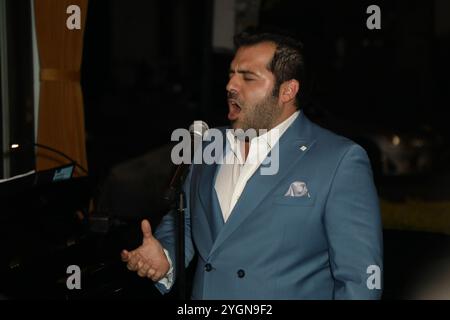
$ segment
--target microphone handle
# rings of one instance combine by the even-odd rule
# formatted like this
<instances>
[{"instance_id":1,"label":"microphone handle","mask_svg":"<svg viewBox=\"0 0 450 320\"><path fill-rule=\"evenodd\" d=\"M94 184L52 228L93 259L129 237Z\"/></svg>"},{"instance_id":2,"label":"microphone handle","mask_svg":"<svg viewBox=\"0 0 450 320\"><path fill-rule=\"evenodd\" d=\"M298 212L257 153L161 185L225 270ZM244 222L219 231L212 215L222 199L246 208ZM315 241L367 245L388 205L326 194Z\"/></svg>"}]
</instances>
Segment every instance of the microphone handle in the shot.
<instances>
[{"instance_id":1,"label":"microphone handle","mask_svg":"<svg viewBox=\"0 0 450 320\"><path fill-rule=\"evenodd\" d=\"M171 204L174 205L176 200L177 200L177 194L181 189L187 174L189 168L188 164L181 163L183 164L178 165L174 174L167 189L166 190L163 198Z\"/></svg>"}]
</instances>

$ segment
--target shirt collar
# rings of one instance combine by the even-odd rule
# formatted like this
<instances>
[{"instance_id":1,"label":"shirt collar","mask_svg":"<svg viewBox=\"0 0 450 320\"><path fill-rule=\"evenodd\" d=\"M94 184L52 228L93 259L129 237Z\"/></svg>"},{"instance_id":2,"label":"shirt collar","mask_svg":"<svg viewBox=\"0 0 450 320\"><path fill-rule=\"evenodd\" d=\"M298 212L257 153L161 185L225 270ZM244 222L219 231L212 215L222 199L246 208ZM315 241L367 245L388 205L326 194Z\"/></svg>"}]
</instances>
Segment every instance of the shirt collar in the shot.
<instances>
[{"instance_id":1,"label":"shirt collar","mask_svg":"<svg viewBox=\"0 0 450 320\"><path fill-rule=\"evenodd\" d=\"M273 148L273 147L278 141L284 133L296 119L299 115L301 111L296 111L288 118L270 130L252 139L250 143L251 145L256 144L264 146L267 146L269 151ZM239 143L239 141L233 133L233 130L226 130L226 137L230 146L231 151L239 158L240 156L240 150L241 148L243 153L243 145Z\"/></svg>"},{"instance_id":2,"label":"shirt collar","mask_svg":"<svg viewBox=\"0 0 450 320\"><path fill-rule=\"evenodd\" d=\"M284 133L296 119L301 111L296 111L288 118L267 132L257 137L256 139L258 139L257 143L264 141L268 144L270 150L271 149L272 149L274 145L275 145Z\"/></svg>"}]
</instances>

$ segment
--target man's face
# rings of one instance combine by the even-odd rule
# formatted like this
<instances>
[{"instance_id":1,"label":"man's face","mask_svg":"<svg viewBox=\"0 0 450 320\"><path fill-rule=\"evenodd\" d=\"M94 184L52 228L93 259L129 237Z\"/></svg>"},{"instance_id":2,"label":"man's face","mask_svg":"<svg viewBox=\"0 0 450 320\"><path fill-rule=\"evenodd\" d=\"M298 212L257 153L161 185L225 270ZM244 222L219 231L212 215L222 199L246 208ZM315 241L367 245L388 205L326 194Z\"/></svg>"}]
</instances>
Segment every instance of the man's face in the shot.
<instances>
[{"instance_id":1,"label":"man's face","mask_svg":"<svg viewBox=\"0 0 450 320\"><path fill-rule=\"evenodd\" d=\"M278 98L272 95L275 82L275 78L272 72L266 69L273 56L276 48L275 44L269 42L265 42L257 45L243 47L239 48L230 66L229 81L226 87L228 95L228 102L229 110L228 117L234 129L243 129L244 131L248 129L271 129L281 113L281 109L278 105Z\"/></svg>"}]
</instances>

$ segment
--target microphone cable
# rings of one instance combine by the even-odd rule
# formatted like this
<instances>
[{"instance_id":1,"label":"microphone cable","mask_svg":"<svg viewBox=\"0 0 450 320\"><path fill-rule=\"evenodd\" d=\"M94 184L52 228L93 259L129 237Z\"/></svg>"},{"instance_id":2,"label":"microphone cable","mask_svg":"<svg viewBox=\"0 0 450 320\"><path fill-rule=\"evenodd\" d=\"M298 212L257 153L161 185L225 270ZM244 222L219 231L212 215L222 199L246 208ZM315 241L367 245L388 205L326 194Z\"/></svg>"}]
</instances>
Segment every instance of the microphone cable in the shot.
<instances>
[{"instance_id":1,"label":"microphone cable","mask_svg":"<svg viewBox=\"0 0 450 320\"><path fill-rule=\"evenodd\" d=\"M12 144L10 147L11 150L8 152L6 152L6 156L16 151L16 149L20 149L24 150L25 148L23 147L27 147L29 146L41 148L50 151L63 157L67 160L69 160L74 166L78 168L82 171L87 175L89 175L89 173L87 169L83 167L80 163L69 156L63 152L52 147L48 146L44 144L33 142L26 142L23 144ZM4 152L3 157L5 156Z\"/></svg>"}]
</instances>

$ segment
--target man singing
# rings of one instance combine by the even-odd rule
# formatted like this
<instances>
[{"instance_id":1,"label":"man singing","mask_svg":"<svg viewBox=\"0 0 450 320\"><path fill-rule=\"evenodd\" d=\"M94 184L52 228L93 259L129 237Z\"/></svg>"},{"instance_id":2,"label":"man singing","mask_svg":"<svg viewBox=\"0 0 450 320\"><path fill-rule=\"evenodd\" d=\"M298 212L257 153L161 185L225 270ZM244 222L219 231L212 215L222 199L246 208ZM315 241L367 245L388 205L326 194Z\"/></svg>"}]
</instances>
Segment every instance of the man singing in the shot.
<instances>
[{"instance_id":1,"label":"man singing","mask_svg":"<svg viewBox=\"0 0 450 320\"><path fill-rule=\"evenodd\" d=\"M263 129L269 131L248 140L239 139L223 129L224 139L230 146L226 154L237 159L233 163L193 164L184 185L187 200L186 221L186 266L197 251L198 259L193 285L192 299L379 299L382 293L379 281L373 282L373 273L382 272L382 229L378 199L367 154L360 146L311 122L300 109L299 97L304 80L304 61L301 44L293 38L280 34L247 31L235 37L236 52L230 68L227 87L229 111L228 116L232 129ZM129 269L153 280L162 294L170 290L176 277L174 213L170 213L163 218L153 237L149 222L142 221L143 245L132 251L122 251L122 257ZM257 151L269 156L275 149L279 153L277 173L269 175L260 174L264 159L254 156ZM279 134L274 138L267 138L275 129Z\"/></svg>"}]
</instances>

